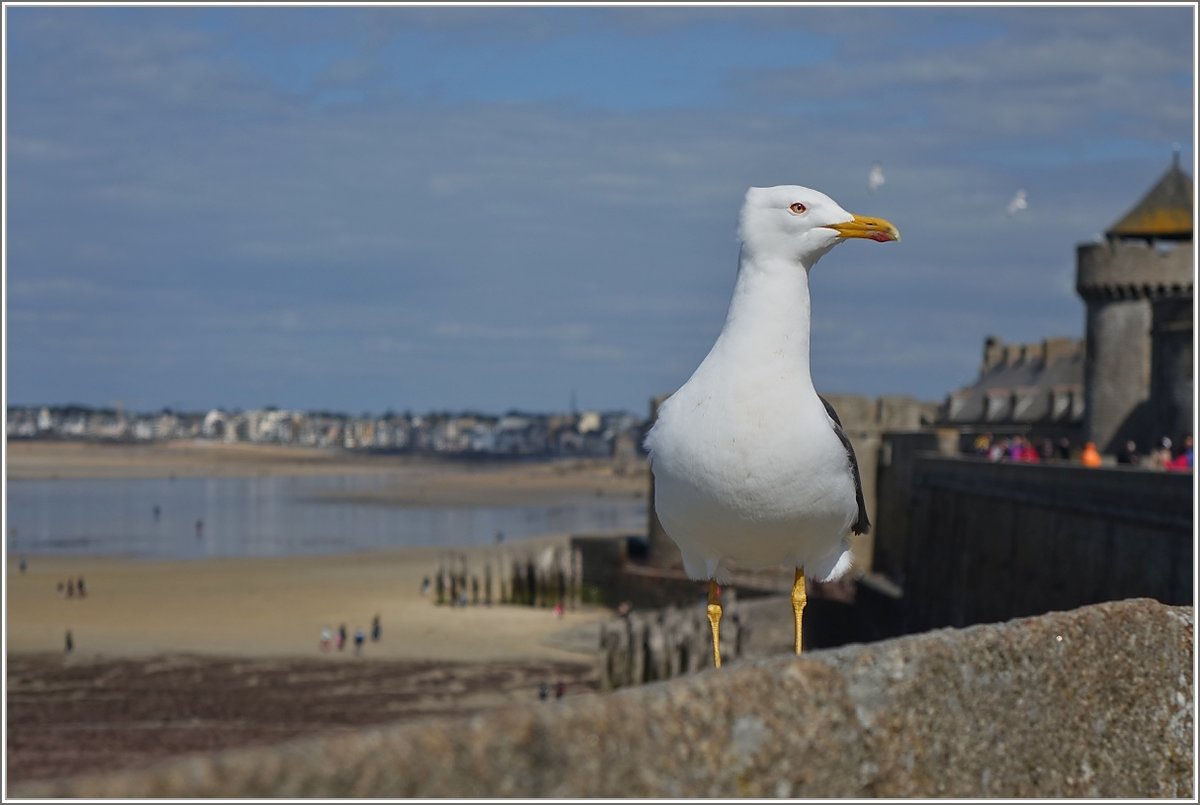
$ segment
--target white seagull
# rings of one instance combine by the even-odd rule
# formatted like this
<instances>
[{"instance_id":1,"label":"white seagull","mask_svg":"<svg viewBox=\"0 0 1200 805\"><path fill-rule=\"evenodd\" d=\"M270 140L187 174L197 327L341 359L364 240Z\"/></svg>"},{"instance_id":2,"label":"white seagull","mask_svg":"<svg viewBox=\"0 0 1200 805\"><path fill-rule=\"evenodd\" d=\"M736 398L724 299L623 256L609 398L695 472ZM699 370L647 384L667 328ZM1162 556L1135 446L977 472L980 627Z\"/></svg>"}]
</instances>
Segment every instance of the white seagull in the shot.
<instances>
[{"instance_id":1,"label":"white seagull","mask_svg":"<svg viewBox=\"0 0 1200 805\"><path fill-rule=\"evenodd\" d=\"M868 178L868 190L873 193L886 182L882 166L880 163L874 163L870 170Z\"/></svg>"},{"instance_id":2,"label":"white seagull","mask_svg":"<svg viewBox=\"0 0 1200 805\"><path fill-rule=\"evenodd\" d=\"M1010 202L1007 208L1007 212L1010 217L1014 215L1018 212L1027 208L1028 206L1026 192L1024 189L1018 189L1012 200Z\"/></svg>"},{"instance_id":3,"label":"white seagull","mask_svg":"<svg viewBox=\"0 0 1200 805\"><path fill-rule=\"evenodd\" d=\"M655 482L655 508L663 527L680 549L686 573L693 579L709 579L708 616L712 627L714 664L719 667L720 583L728 582L733 568L757 569L784 566L796 568L792 592L796 654L801 652L806 569L820 581L836 580L850 568L849 533L865 533L869 527L855 455L833 408L816 393L810 376L810 314L809 273L823 255L848 238L864 238L882 242L900 240L896 227L884 219L852 215L823 193L797 185L748 189L742 209L739 233L742 243L739 270L725 324L711 350L687 382L660 406L657 419L646 440Z\"/></svg>"}]
</instances>

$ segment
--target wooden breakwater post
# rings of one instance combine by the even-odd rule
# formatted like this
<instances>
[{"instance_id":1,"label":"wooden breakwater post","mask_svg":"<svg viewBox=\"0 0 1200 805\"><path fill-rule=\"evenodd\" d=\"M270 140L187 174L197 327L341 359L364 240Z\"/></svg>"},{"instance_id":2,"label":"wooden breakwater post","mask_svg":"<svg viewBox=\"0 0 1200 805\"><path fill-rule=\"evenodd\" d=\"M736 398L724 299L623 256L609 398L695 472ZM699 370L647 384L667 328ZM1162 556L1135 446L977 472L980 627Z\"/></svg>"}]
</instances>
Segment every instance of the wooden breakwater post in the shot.
<instances>
[{"instance_id":1,"label":"wooden breakwater post","mask_svg":"<svg viewBox=\"0 0 1200 805\"><path fill-rule=\"evenodd\" d=\"M564 609L577 607L583 602L582 552L565 544L525 549L510 545L489 552L477 559L483 567L472 567L465 553L447 552L440 556L435 580L437 604L460 605L464 603L489 606L494 603L550 608L559 605Z\"/></svg>"},{"instance_id":2,"label":"wooden breakwater post","mask_svg":"<svg viewBox=\"0 0 1200 805\"><path fill-rule=\"evenodd\" d=\"M602 624L600 638L601 664L601 688L607 690L638 685L648 682L673 678L705 669L712 665L711 631L703 606L698 603L694 606L669 607L641 612L635 611ZM731 660L742 655L743 625L735 590L726 587L723 593L724 617L721 624L721 651L723 659Z\"/></svg>"}]
</instances>

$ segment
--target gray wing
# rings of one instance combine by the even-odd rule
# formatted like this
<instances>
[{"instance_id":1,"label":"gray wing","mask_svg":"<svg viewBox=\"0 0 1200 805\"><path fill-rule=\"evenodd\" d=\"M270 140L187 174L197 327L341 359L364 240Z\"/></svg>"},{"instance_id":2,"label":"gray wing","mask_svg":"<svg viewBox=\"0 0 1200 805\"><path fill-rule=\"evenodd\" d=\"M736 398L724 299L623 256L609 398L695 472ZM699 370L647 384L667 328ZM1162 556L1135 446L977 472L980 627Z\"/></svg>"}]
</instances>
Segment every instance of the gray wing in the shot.
<instances>
[{"instance_id":1,"label":"gray wing","mask_svg":"<svg viewBox=\"0 0 1200 805\"><path fill-rule=\"evenodd\" d=\"M832 405L825 399L818 395L834 425L834 430L846 450L854 480L858 512L857 518L851 527L852 532L859 535L869 533L870 524L866 509L860 474L855 453L852 444L842 428L840 419Z\"/></svg>"}]
</instances>

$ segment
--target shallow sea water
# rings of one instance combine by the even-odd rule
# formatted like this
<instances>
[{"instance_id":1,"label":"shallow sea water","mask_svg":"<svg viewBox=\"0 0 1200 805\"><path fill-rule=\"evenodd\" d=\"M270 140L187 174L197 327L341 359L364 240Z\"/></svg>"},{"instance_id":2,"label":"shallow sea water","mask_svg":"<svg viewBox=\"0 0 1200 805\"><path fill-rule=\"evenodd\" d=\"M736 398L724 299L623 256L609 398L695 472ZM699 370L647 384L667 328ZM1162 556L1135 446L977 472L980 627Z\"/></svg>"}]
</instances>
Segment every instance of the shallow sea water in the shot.
<instances>
[{"instance_id":1,"label":"shallow sea water","mask_svg":"<svg viewBox=\"0 0 1200 805\"><path fill-rule=\"evenodd\" d=\"M493 544L499 531L507 542L544 534L613 531L644 532L647 513L645 500L585 500L554 505L514 506L401 506L320 499L332 492L376 489L388 480L371 476L316 477L182 478L7 481L8 549L10 553L123 555L165 559L225 556L274 556L361 551L413 546L472 546Z\"/></svg>"}]
</instances>

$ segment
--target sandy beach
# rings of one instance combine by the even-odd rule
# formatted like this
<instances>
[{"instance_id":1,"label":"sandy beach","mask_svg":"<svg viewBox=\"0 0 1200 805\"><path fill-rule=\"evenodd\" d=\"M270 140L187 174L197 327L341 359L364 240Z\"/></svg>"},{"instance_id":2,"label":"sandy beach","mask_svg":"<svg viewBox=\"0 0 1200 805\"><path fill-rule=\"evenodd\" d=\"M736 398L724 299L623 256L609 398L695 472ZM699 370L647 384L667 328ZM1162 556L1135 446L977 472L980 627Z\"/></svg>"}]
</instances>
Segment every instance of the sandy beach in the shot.
<instances>
[{"instance_id":1,"label":"sandy beach","mask_svg":"<svg viewBox=\"0 0 1200 805\"><path fill-rule=\"evenodd\" d=\"M164 653L193 652L250 657L325 657L332 661L419 659L486 661L525 659L579 659L580 655L562 646L579 644L576 634L608 613L598 608L568 610L558 619L548 610L517 606L437 606L419 591L423 578L437 571L439 548L416 548L374 553L293 557L156 561L87 557L31 556L26 573L20 573L15 556L7 557L7 646L9 653L63 651L66 630L71 630L75 656L144 656ZM345 624L351 636L360 628L369 633L373 615L380 615L383 640L366 643L361 659L348 650L323 655L318 648L320 630ZM58 583L83 576L88 596L67 598L55 591ZM567 539L563 535L509 546L516 553ZM465 549L469 564L491 548Z\"/></svg>"},{"instance_id":2,"label":"sandy beach","mask_svg":"<svg viewBox=\"0 0 1200 805\"><path fill-rule=\"evenodd\" d=\"M436 571L440 548L411 548L380 553L267 558L158 561L76 556L33 556L24 575L11 555L7 565L8 652L59 651L70 628L78 655L122 656L187 651L257 656L311 656L322 627L370 628L371 617L379 613L386 639L369 647L367 658L392 659L490 660L563 657L564 651L547 643L551 636L604 616L600 611L570 611L559 621L543 611L520 607L438 608L419 593L422 579ZM176 477L207 475L379 474L388 480L369 494L380 505L512 505L585 496L637 497L646 495L646 467L639 462L625 465L599 460L560 460L551 462L466 464L289 447L192 442L122 445L75 442L9 441L6 474L11 479ZM83 576L88 598L66 599L55 592L57 583ZM570 535L558 534L512 546L518 552L566 542ZM482 559L491 548L464 549L469 561Z\"/></svg>"},{"instance_id":3,"label":"sandy beach","mask_svg":"<svg viewBox=\"0 0 1200 805\"><path fill-rule=\"evenodd\" d=\"M6 442L7 476L12 479L81 478L103 478L189 476L224 477L238 475L290 475L378 473L415 464L430 466L433 462L426 460L417 461L404 456L384 456L338 450L263 444L228 443L212 441L183 441L124 443L92 441L12 440Z\"/></svg>"},{"instance_id":4,"label":"sandy beach","mask_svg":"<svg viewBox=\"0 0 1200 805\"><path fill-rule=\"evenodd\" d=\"M260 476L377 475L387 480L380 490L371 493L371 501L393 505L512 505L550 501L582 496L645 497L650 479L646 461L566 458L543 461L497 462L472 462L299 447L192 441L139 444L61 441L16 441L6 444L6 474L11 480Z\"/></svg>"},{"instance_id":5,"label":"sandy beach","mask_svg":"<svg viewBox=\"0 0 1200 805\"><path fill-rule=\"evenodd\" d=\"M437 571L441 546L351 554L257 558L213 558L164 561L90 556L30 555L23 573L14 554L7 555L6 580L10 779L31 779L86 769L119 767L174 753L264 742L331 729L437 714L465 713L516 701L535 701L539 683L564 681L568 696L595 689L599 623L612 615L600 607L568 608L563 614L522 606L436 606L433 593L421 595L422 580ZM151 445L15 442L7 444L7 478L18 479L377 474L386 478L368 502L384 505L515 505L596 496L643 497L647 490L646 466L593 460L471 465L278 447L185 443ZM551 534L502 546L514 556L566 544L569 534ZM345 624L351 638L344 650L321 651L321 632ZM497 547L455 548L477 572ZM83 577L87 596L65 597L57 585ZM354 650L353 635L360 628L368 635L360 654ZM369 639L373 616L380 617L381 640ZM261 684L290 693L264 697ZM151 701L145 701L145 690L160 690ZM69 630L73 650L63 650Z\"/></svg>"},{"instance_id":6,"label":"sandy beach","mask_svg":"<svg viewBox=\"0 0 1200 805\"><path fill-rule=\"evenodd\" d=\"M385 639L369 645L364 658L481 661L563 657L570 653L554 644L555 633L568 633L607 614L599 610L569 611L559 620L546 611L519 607L437 607L419 593L422 580L436 571L440 548L412 548L379 553L265 558L159 561L77 556L32 556L23 575L11 555L7 564L8 652L62 651L66 630L72 631L76 655L141 656L166 652L199 652L263 657L314 656L321 628L369 629L373 615L380 615ZM503 505L598 495L638 497L646 495L646 469L643 463L621 464L598 460L561 460L548 462L468 464L287 447L191 442L121 445L74 442L9 441L6 474L11 479L178 477L196 475L329 474L376 473L388 479L371 495L379 504ZM88 597L67 599L56 593L57 583L83 576ZM509 546L518 552L566 542L570 535L558 534ZM479 562L490 548L464 549L469 562Z\"/></svg>"},{"instance_id":7,"label":"sandy beach","mask_svg":"<svg viewBox=\"0 0 1200 805\"><path fill-rule=\"evenodd\" d=\"M552 610L519 606L438 606L420 592L421 580L436 569L438 549L410 549L383 553L285 558L158 562L101 558L32 556L24 574L9 555L6 581L7 629L8 774L11 782L136 765L174 754L267 743L322 732L438 715L468 714L506 704L536 702L539 685L562 686L567 696L596 690L598 626L610 613L599 607L569 609L557 618ZM351 636L343 650L319 648L321 630L345 624ZM57 582L84 577L87 596L67 598L56 592ZM380 615L381 640L370 640L372 617ZM367 634L360 654L355 649L353 635L360 628ZM63 651L66 631L71 631L73 651ZM549 546L558 537L529 542ZM481 550L465 551L471 562Z\"/></svg>"}]
</instances>

